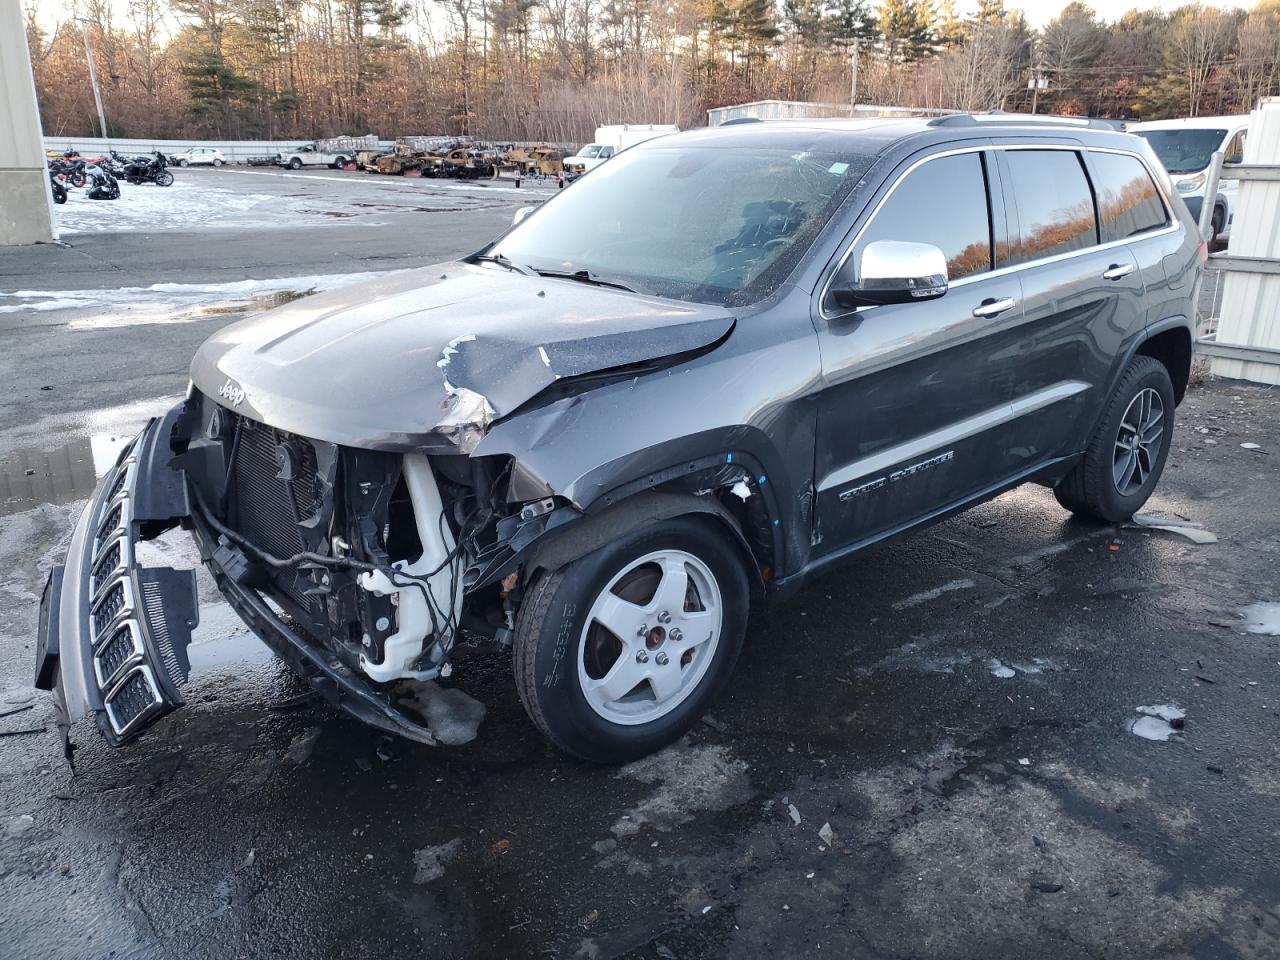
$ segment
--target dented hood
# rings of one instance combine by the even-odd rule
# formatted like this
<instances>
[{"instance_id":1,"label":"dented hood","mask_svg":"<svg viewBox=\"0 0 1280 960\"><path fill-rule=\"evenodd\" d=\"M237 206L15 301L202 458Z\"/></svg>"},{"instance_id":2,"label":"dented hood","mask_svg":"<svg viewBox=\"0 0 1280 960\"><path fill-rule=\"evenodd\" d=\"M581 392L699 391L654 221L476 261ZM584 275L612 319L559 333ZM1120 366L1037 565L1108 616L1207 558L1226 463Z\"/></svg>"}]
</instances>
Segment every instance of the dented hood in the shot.
<instances>
[{"instance_id":1,"label":"dented hood","mask_svg":"<svg viewBox=\"0 0 1280 960\"><path fill-rule=\"evenodd\" d=\"M493 420L504 417L558 380L675 355L710 346L730 331L734 319L721 308L666 300L559 279L532 277L500 269L455 262L393 275L311 296L224 328L199 347L190 371L195 388L237 412L301 436L370 449L470 452Z\"/></svg>"}]
</instances>

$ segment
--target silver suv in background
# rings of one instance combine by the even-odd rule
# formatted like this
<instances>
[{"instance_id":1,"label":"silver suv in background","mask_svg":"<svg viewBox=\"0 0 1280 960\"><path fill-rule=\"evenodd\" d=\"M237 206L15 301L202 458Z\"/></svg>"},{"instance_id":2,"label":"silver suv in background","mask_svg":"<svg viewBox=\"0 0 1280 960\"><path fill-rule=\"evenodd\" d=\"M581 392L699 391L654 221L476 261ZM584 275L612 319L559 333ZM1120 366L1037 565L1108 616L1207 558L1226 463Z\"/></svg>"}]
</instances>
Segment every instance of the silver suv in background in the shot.
<instances>
[{"instance_id":1,"label":"silver suv in background","mask_svg":"<svg viewBox=\"0 0 1280 960\"><path fill-rule=\"evenodd\" d=\"M1205 254L1189 212L1145 141L1099 122L957 115L943 118L749 123L667 136L624 151L466 258L317 295L221 329L196 352L186 400L141 431L90 499L44 592L35 675L71 720L90 715L109 744L123 744L182 704L191 630L198 617L194 572L147 565L135 545L177 525L189 533L227 601L271 649L331 701L373 725L430 744L432 732L399 704L397 685L450 673L460 637L511 648L516 689L533 723L566 753L597 762L625 762L673 742L731 680L751 609L868 547L1030 482L1048 485L1068 511L1112 523L1140 509L1160 479L1189 374L1195 301Z\"/></svg>"}]
</instances>

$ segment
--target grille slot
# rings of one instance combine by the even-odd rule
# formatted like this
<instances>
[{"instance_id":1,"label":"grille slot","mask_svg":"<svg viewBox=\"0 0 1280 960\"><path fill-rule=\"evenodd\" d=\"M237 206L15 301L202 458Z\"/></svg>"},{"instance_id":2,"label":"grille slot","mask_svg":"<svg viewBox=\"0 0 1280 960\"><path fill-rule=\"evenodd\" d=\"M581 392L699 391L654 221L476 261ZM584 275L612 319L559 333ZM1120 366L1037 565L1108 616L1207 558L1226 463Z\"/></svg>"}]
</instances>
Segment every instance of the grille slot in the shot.
<instances>
[{"instance_id":1,"label":"grille slot","mask_svg":"<svg viewBox=\"0 0 1280 960\"><path fill-rule=\"evenodd\" d=\"M108 688L119 671L134 658L142 659L143 651L131 622L126 622L114 631L110 638L94 656L100 689Z\"/></svg>"},{"instance_id":2,"label":"grille slot","mask_svg":"<svg viewBox=\"0 0 1280 960\"><path fill-rule=\"evenodd\" d=\"M118 581L110 587L93 608L92 619L94 638L100 637L114 619L126 605L126 591L123 581Z\"/></svg>"},{"instance_id":3,"label":"grille slot","mask_svg":"<svg viewBox=\"0 0 1280 960\"><path fill-rule=\"evenodd\" d=\"M91 590L96 591L121 565L124 554L124 548L122 539L117 539L101 551L93 569L91 584Z\"/></svg>"},{"instance_id":4,"label":"grille slot","mask_svg":"<svg viewBox=\"0 0 1280 960\"><path fill-rule=\"evenodd\" d=\"M120 468L110 490L106 499L109 501L114 499L124 490L128 477L128 464Z\"/></svg>"},{"instance_id":5,"label":"grille slot","mask_svg":"<svg viewBox=\"0 0 1280 960\"><path fill-rule=\"evenodd\" d=\"M121 520L123 516L123 503L117 503L107 512L99 526L97 539L100 544L103 541L121 525Z\"/></svg>"},{"instance_id":6,"label":"grille slot","mask_svg":"<svg viewBox=\"0 0 1280 960\"><path fill-rule=\"evenodd\" d=\"M134 669L106 699L104 704L113 727L117 734L122 734L153 708L160 707L163 702L153 679L145 666L139 666Z\"/></svg>"}]
</instances>

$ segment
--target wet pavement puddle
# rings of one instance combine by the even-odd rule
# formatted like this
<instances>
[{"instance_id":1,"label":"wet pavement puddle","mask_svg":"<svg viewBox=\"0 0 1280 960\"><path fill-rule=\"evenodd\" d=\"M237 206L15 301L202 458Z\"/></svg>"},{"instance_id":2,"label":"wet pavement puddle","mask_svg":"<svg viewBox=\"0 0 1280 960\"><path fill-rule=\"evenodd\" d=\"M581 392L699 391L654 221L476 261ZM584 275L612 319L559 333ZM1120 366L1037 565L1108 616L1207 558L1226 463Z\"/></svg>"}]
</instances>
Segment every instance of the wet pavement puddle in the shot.
<instances>
[{"instance_id":1,"label":"wet pavement puddle","mask_svg":"<svg viewBox=\"0 0 1280 960\"><path fill-rule=\"evenodd\" d=\"M22 449L0 453L0 517L23 512L45 504L65 504L88 497L100 477L113 466L120 452L135 434L129 433L105 433L75 438L51 450Z\"/></svg>"}]
</instances>

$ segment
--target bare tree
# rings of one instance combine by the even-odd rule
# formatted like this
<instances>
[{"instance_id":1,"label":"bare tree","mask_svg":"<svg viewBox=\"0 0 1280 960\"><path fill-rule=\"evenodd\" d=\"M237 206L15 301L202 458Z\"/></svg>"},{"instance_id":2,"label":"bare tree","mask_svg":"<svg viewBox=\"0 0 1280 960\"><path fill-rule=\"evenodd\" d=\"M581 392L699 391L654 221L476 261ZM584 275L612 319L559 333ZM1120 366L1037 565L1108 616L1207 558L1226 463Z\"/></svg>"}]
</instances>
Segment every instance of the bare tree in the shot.
<instances>
[{"instance_id":1,"label":"bare tree","mask_svg":"<svg viewBox=\"0 0 1280 960\"><path fill-rule=\"evenodd\" d=\"M1059 92L1071 91L1078 76L1078 70L1094 61L1103 48L1104 32L1097 22L1092 9L1079 2L1071 2L1043 28L1038 45L1041 66L1049 75L1052 83Z\"/></svg>"},{"instance_id":2,"label":"bare tree","mask_svg":"<svg viewBox=\"0 0 1280 960\"><path fill-rule=\"evenodd\" d=\"M1198 115L1207 84L1214 66L1228 51L1235 33L1235 19L1230 13L1194 4L1183 8L1179 11L1168 31L1166 39L1166 58L1184 85L1188 115L1193 117Z\"/></svg>"},{"instance_id":3,"label":"bare tree","mask_svg":"<svg viewBox=\"0 0 1280 960\"><path fill-rule=\"evenodd\" d=\"M1240 23L1237 32L1237 56L1234 66L1235 109L1244 112L1252 110L1260 99L1276 92L1280 78L1280 21L1274 12L1254 12Z\"/></svg>"}]
</instances>

